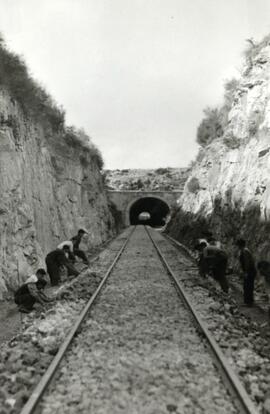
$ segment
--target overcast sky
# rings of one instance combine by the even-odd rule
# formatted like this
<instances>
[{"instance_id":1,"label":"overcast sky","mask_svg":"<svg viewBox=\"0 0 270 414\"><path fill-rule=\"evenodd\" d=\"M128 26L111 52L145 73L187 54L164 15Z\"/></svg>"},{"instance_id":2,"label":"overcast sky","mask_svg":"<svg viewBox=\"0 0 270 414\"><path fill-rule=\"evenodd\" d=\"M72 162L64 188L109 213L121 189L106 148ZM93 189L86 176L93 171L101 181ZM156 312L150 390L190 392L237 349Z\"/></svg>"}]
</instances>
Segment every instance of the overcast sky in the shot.
<instances>
[{"instance_id":1,"label":"overcast sky","mask_svg":"<svg viewBox=\"0 0 270 414\"><path fill-rule=\"evenodd\" d=\"M84 128L103 153L106 168L153 168L170 166L177 167L186 166L197 154L196 131L205 107L222 103L224 81L240 71L243 51L247 44L244 40L251 37L259 40L270 31L270 0L265 0L0 0L0 30L11 49L24 57L32 74L66 110L67 123Z\"/></svg>"}]
</instances>

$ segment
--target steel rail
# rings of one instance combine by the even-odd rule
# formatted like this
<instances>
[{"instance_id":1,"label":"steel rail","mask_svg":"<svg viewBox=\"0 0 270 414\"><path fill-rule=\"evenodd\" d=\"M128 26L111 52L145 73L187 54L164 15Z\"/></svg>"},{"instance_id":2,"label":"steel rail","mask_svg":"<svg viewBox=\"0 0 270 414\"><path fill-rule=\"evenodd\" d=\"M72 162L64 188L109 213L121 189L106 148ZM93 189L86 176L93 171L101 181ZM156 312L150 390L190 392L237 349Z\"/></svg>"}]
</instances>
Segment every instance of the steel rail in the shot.
<instances>
[{"instance_id":1,"label":"steel rail","mask_svg":"<svg viewBox=\"0 0 270 414\"><path fill-rule=\"evenodd\" d=\"M183 287L176 277L170 266L156 243L147 227L145 229L157 252L170 277L173 281L177 291L188 309L191 313L196 323L203 335L206 339L210 349L215 359L216 365L222 377L225 381L227 388L234 400L241 413L246 414L258 414L258 412L239 379L229 364L221 349L204 323L191 303Z\"/></svg>"},{"instance_id":2,"label":"steel rail","mask_svg":"<svg viewBox=\"0 0 270 414\"><path fill-rule=\"evenodd\" d=\"M88 312L95 301L101 290L105 284L112 271L119 259L122 254L136 227L135 225L128 235L117 254L102 280L98 287L87 303L82 311L79 315L74 325L69 332L49 366L43 375L41 379L33 391L30 397L24 406L20 414L32 414L36 408L48 386L51 382L57 369L73 339L85 318Z\"/></svg>"},{"instance_id":3,"label":"steel rail","mask_svg":"<svg viewBox=\"0 0 270 414\"><path fill-rule=\"evenodd\" d=\"M167 239L173 244L177 247L176 248L181 250L190 258L193 263L197 263L197 262L191 251L184 245L179 242L175 239L169 235L164 233L164 234L161 235L166 239Z\"/></svg>"}]
</instances>

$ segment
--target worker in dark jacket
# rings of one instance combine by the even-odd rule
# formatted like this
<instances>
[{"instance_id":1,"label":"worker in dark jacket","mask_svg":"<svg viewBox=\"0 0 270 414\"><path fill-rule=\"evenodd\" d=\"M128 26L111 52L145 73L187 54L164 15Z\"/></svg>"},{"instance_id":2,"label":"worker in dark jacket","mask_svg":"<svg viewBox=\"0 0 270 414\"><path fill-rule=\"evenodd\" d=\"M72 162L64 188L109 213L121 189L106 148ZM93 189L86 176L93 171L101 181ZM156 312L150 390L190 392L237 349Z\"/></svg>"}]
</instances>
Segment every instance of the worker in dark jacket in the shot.
<instances>
[{"instance_id":1,"label":"worker in dark jacket","mask_svg":"<svg viewBox=\"0 0 270 414\"><path fill-rule=\"evenodd\" d=\"M252 306L254 299L253 295L254 289L254 283L256 275L256 268L255 261L251 252L246 246L246 241L243 239L238 239L236 242L237 248L238 246L240 252L239 256L239 260L244 274L243 284L244 302L247 306Z\"/></svg>"},{"instance_id":2,"label":"worker in dark jacket","mask_svg":"<svg viewBox=\"0 0 270 414\"><path fill-rule=\"evenodd\" d=\"M227 253L222 249L215 246L209 245L204 241L195 247L200 253L200 266L204 269L204 273L210 273L214 279L218 281L223 291L227 293L229 288L228 282L226 276L226 271L228 259Z\"/></svg>"},{"instance_id":3,"label":"worker in dark jacket","mask_svg":"<svg viewBox=\"0 0 270 414\"><path fill-rule=\"evenodd\" d=\"M34 304L37 302L43 305L54 300L54 299L48 297L43 291L45 286L47 282L46 283L45 277L46 273L44 269L38 269L36 273L28 278L23 285L19 287L19 289L15 292L14 297L15 302L19 307L19 311L25 313L30 313L34 308Z\"/></svg>"},{"instance_id":4,"label":"worker in dark jacket","mask_svg":"<svg viewBox=\"0 0 270 414\"><path fill-rule=\"evenodd\" d=\"M268 302L270 306L270 262L268 261L259 261L257 264L257 268L261 276L262 275L264 277L264 281L265 291L268 297ZM269 306L268 313L269 319L270 317L270 308Z\"/></svg>"},{"instance_id":5,"label":"worker in dark jacket","mask_svg":"<svg viewBox=\"0 0 270 414\"><path fill-rule=\"evenodd\" d=\"M197 263L198 265L199 275L204 278L206 277L207 273L209 273L209 269L208 269L205 261L203 255L203 249L199 247L201 243L205 243L205 248L209 244L206 239L197 239L196 245L195 246L195 250L198 250L198 258Z\"/></svg>"},{"instance_id":6,"label":"worker in dark jacket","mask_svg":"<svg viewBox=\"0 0 270 414\"><path fill-rule=\"evenodd\" d=\"M76 277L79 273L73 265L68 259L70 250L68 245L64 245L62 249L57 249L51 252L47 255L45 260L47 268L47 271L49 275L52 287L53 286L55 286L59 284L60 280L60 272L62 267L68 268L67 269L69 274L76 275Z\"/></svg>"},{"instance_id":7,"label":"worker in dark jacket","mask_svg":"<svg viewBox=\"0 0 270 414\"><path fill-rule=\"evenodd\" d=\"M76 236L72 237L71 240L73 244L73 252L74 256L80 257L83 261L84 264L89 265L89 261L84 251L80 250L79 247L79 246L84 235L85 233L86 235L87 231L83 229L79 229L79 230Z\"/></svg>"}]
</instances>

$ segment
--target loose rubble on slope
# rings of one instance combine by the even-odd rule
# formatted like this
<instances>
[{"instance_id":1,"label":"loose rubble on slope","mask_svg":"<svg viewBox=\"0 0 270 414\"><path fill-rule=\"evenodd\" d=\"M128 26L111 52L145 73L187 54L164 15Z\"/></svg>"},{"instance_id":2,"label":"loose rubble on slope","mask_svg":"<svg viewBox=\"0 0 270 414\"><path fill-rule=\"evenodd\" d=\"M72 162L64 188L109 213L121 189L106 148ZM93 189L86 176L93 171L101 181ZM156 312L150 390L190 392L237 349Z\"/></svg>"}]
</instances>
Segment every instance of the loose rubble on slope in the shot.
<instances>
[{"instance_id":1,"label":"loose rubble on slope","mask_svg":"<svg viewBox=\"0 0 270 414\"><path fill-rule=\"evenodd\" d=\"M268 324L253 321L243 313L232 297L223 293L211 279L203 279L198 276L198 272L193 263L182 253L172 246L170 242L162 237L157 233L153 233L155 238L168 261L171 267L182 283L188 295L202 319L207 323L209 330L213 333L216 340L219 344L230 363L239 376L248 393L257 405L261 413L270 413L270 329Z\"/></svg>"},{"instance_id":2,"label":"loose rubble on slope","mask_svg":"<svg viewBox=\"0 0 270 414\"><path fill-rule=\"evenodd\" d=\"M188 168L171 168L148 169L134 169L112 170L104 170L105 184L109 190L127 190L156 191L154 190L161 191L165 190L168 191L182 189L187 178L188 172Z\"/></svg>"},{"instance_id":3,"label":"loose rubble on slope","mask_svg":"<svg viewBox=\"0 0 270 414\"><path fill-rule=\"evenodd\" d=\"M0 398L1 414L13 413L18 413L30 395L33 388L38 382L44 372L49 365L53 357L57 352L60 345L84 305L94 292L123 242L124 235L114 240L105 250L100 253L97 259L90 265L90 269L84 271L76 278L62 286L54 292L57 296L57 301L49 306L44 312L38 309L34 312L24 317L21 332L10 341L1 345L0 356Z\"/></svg>"}]
</instances>

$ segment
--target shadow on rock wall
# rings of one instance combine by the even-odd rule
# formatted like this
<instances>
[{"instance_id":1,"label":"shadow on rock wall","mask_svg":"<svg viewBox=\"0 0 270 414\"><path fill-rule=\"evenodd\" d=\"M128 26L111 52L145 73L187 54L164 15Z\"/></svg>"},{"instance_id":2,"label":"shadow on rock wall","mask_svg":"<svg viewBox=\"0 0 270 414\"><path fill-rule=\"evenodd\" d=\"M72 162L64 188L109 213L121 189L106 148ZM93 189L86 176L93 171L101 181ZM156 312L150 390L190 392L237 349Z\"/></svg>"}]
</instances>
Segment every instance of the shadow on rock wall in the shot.
<instances>
[{"instance_id":1,"label":"shadow on rock wall","mask_svg":"<svg viewBox=\"0 0 270 414\"><path fill-rule=\"evenodd\" d=\"M109 204L108 204L110 212L114 220L114 230L118 233L125 227L123 215L121 211L117 209L116 205L113 202L109 201ZM108 224L109 226L109 223Z\"/></svg>"}]
</instances>

